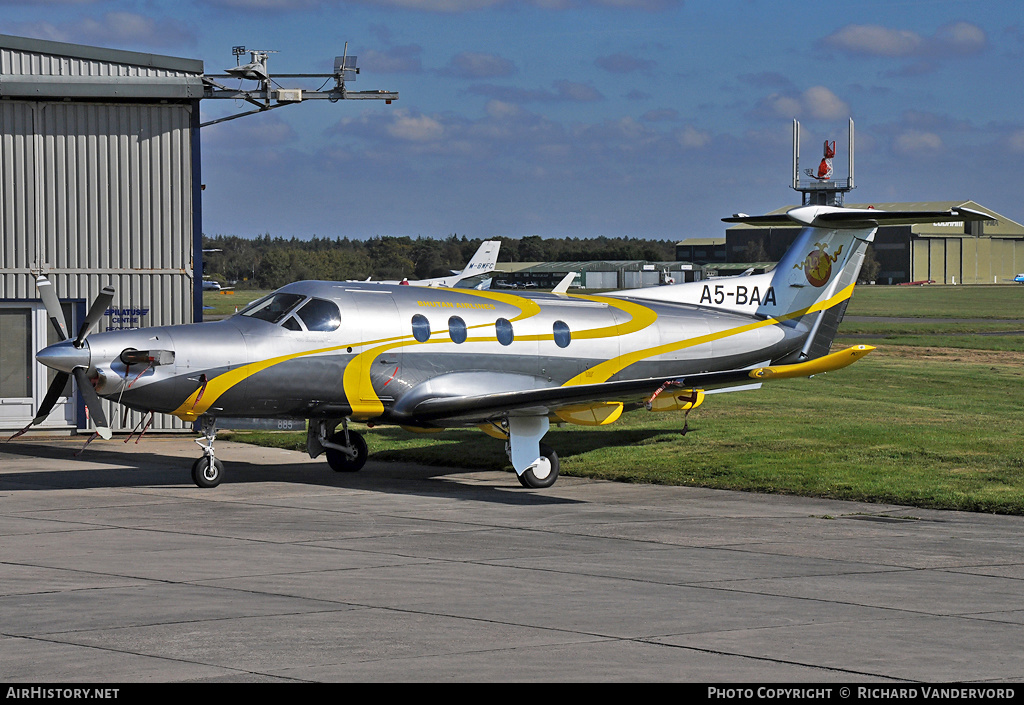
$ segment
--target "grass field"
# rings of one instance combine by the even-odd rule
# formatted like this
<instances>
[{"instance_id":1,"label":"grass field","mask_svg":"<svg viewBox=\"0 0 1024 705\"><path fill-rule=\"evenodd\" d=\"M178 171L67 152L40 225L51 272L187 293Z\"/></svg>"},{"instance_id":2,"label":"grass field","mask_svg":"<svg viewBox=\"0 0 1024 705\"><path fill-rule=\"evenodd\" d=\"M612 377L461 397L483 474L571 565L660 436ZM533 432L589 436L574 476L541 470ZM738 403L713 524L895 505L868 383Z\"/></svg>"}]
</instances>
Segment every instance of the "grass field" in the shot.
<instances>
[{"instance_id":1,"label":"grass field","mask_svg":"<svg viewBox=\"0 0 1024 705\"><path fill-rule=\"evenodd\" d=\"M682 413L657 414L642 410L628 413L611 427L554 427L544 440L558 451L565 475L896 503L913 506L1024 514L1024 335L1020 325L997 320L1018 317L1024 287L859 287L847 315L919 316L937 318L992 319L981 323L923 323L843 323L834 349L864 341L880 348L852 367L812 378L769 382L759 391L713 395L686 419L690 432L682 435ZM422 436L391 428L374 428L365 434L374 459L511 471L501 443L475 430L454 430ZM237 434L236 439L304 449L304 434Z\"/></svg>"}]
</instances>

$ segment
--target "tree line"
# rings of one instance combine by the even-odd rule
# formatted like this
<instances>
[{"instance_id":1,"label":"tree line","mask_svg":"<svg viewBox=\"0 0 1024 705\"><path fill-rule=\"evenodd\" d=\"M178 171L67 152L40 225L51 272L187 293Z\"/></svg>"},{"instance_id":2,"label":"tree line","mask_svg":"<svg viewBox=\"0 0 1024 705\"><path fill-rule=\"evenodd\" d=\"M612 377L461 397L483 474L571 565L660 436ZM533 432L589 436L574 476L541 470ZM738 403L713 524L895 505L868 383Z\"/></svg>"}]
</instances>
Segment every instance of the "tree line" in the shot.
<instances>
[{"instance_id":1,"label":"tree line","mask_svg":"<svg viewBox=\"0 0 1024 705\"><path fill-rule=\"evenodd\" d=\"M269 233L253 238L221 235L203 238L204 278L241 288L275 289L292 281L305 280L363 280L369 277L376 279L422 279L447 275L464 267L484 240L454 234L446 238L379 236L367 239L313 237L308 239L273 237ZM519 238L492 238L500 241L499 262L622 260L673 261L675 257L675 241L609 237L546 239L535 235Z\"/></svg>"}]
</instances>

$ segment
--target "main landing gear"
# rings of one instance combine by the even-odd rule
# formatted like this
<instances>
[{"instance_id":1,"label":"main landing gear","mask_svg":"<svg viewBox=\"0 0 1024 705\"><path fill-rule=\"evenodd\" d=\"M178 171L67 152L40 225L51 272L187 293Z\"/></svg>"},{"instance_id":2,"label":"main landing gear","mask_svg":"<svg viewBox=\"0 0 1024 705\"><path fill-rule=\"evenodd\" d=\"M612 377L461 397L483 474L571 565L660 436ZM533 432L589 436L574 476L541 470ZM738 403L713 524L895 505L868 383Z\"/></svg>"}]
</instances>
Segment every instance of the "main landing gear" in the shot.
<instances>
[{"instance_id":1,"label":"main landing gear","mask_svg":"<svg viewBox=\"0 0 1024 705\"><path fill-rule=\"evenodd\" d=\"M338 420L312 419L309 424L307 435L307 451L312 459L325 454L329 465L335 472L356 472L364 466L368 457L368 447L361 433L348 429L347 419ZM194 462L191 470L193 482L200 488L213 488L220 484L224 476L224 463L215 457L214 444L216 433L216 418L205 416L200 421L203 438L194 440L203 449L203 455ZM342 430L334 431L340 422Z\"/></svg>"},{"instance_id":2,"label":"main landing gear","mask_svg":"<svg viewBox=\"0 0 1024 705\"><path fill-rule=\"evenodd\" d=\"M508 437L506 451L521 484L528 488L542 489L552 486L557 479L559 472L559 459L554 450L540 441L549 429L549 420L545 417L508 417L506 421Z\"/></svg>"},{"instance_id":3,"label":"main landing gear","mask_svg":"<svg viewBox=\"0 0 1024 705\"><path fill-rule=\"evenodd\" d=\"M307 452L312 459L324 453L329 465L335 472L357 472L364 466L368 457L368 447L361 434L348 428L347 419L341 419L342 431L336 431L338 420L310 419L307 435Z\"/></svg>"}]
</instances>

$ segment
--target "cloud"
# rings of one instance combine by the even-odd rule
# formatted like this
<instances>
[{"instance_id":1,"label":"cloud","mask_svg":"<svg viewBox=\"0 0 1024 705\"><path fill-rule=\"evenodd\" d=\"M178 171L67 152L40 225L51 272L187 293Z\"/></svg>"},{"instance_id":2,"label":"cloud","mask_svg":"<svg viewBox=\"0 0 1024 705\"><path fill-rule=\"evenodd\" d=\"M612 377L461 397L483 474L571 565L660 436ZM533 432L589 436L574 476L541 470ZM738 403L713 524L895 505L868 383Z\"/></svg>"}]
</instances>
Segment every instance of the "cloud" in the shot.
<instances>
[{"instance_id":1,"label":"cloud","mask_svg":"<svg viewBox=\"0 0 1024 705\"><path fill-rule=\"evenodd\" d=\"M17 34L55 41L103 46L166 48L170 47L193 46L197 44L196 36L189 26L175 19L158 19L128 12L108 12L99 19L86 18L78 21L56 24L44 22L11 23L11 29Z\"/></svg>"},{"instance_id":2,"label":"cloud","mask_svg":"<svg viewBox=\"0 0 1024 705\"><path fill-rule=\"evenodd\" d=\"M821 40L824 46L850 54L870 56L894 57L913 56L923 44L923 39L917 33L905 30L897 30L875 25L848 25Z\"/></svg>"},{"instance_id":3,"label":"cloud","mask_svg":"<svg viewBox=\"0 0 1024 705\"><path fill-rule=\"evenodd\" d=\"M849 116L850 112L849 106L835 95L832 91L823 86L813 86L803 93L801 101L811 117L829 120L838 119Z\"/></svg>"},{"instance_id":4,"label":"cloud","mask_svg":"<svg viewBox=\"0 0 1024 705\"><path fill-rule=\"evenodd\" d=\"M987 36L981 28L968 22L959 21L945 25L930 36L924 36L912 31L894 29L877 25L848 25L822 39L820 43L823 47L851 55L860 56L892 58L906 58L968 56L983 52L988 46Z\"/></svg>"},{"instance_id":5,"label":"cloud","mask_svg":"<svg viewBox=\"0 0 1024 705\"><path fill-rule=\"evenodd\" d=\"M461 52L453 57L445 68L441 70L442 74L458 78L479 79L505 77L516 74L517 70L513 62L496 54L475 52Z\"/></svg>"},{"instance_id":6,"label":"cloud","mask_svg":"<svg viewBox=\"0 0 1024 705\"><path fill-rule=\"evenodd\" d=\"M941 137L937 133L915 130L908 130L896 136L893 142L893 151L898 154L908 156L917 156L935 154L943 151L944 147Z\"/></svg>"},{"instance_id":7,"label":"cloud","mask_svg":"<svg viewBox=\"0 0 1024 705\"><path fill-rule=\"evenodd\" d=\"M825 86L812 86L800 94L792 94L774 93L760 100L753 113L766 119L785 118L807 118L827 120L839 119L850 115L850 106Z\"/></svg>"},{"instance_id":8,"label":"cloud","mask_svg":"<svg viewBox=\"0 0 1024 705\"><path fill-rule=\"evenodd\" d=\"M1006 144L1009 151L1019 154L1024 154L1024 130L1018 130L1007 136Z\"/></svg>"},{"instance_id":9,"label":"cloud","mask_svg":"<svg viewBox=\"0 0 1024 705\"><path fill-rule=\"evenodd\" d=\"M710 133L706 131L697 129L691 126L687 126L675 133L675 138L682 147L688 149L693 149L702 148L711 143L712 137Z\"/></svg>"},{"instance_id":10,"label":"cloud","mask_svg":"<svg viewBox=\"0 0 1024 705\"><path fill-rule=\"evenodd\" d=\"M359 57L359 66L375 73L408 73L413 74L422 72L422 64L420 58L423 50L421 46L413 44L388 48L384 51L371 50L363 51Z\"/></svg>"},{"instance_id":11,"label":"cloud","mask_svg":"<svg viewBox=\"0 0 1024 705\"><path fill-rule=\"evenodd\" d=\"M414 115L404 110L397 110L394 115L394 119L387 128L388 133L393 137L400 140L414 142L420 142L437 141L444 136L445 128L437 119L424 115Z\"/></svg>"},{"instance_id":12,"label":"cloud","mask_svg":"<svg viewBox=\"0 0 1024 705\"><path fill-rule=\"evenodd\" d=\"M649 75L656 64L654 61L632 56L624 53L616 53L611 55L599 57L593 61L595 65L604 70L613 73L633 73L637 72Z\"/></svg>"},{"instance_id":13,"label":"cloud","mask_svg":"<svg viewBox=\"0 0 1024 705\"><path fill-rule=\"evenodd\" d=\"M475 94L490 97L509 102L521 103L538 102L593 102L603 100L604 96L590 85L564 80L554 82L552 90L542 89L526 89L502 86L491 84L480 84L469 87L468 91Z\"/></svg>"},{"instance_id":14,"label":"cloud","mask_svg":"<svg viewBox=\"0 0 1024 705\"><path fill-rule=\"evenodd\" d=\"M678 120L679 114L677 110L669 108L661 108L648 111L642 115L640 119L647 122L657 122Z\"/></svg>"}]
</instances>

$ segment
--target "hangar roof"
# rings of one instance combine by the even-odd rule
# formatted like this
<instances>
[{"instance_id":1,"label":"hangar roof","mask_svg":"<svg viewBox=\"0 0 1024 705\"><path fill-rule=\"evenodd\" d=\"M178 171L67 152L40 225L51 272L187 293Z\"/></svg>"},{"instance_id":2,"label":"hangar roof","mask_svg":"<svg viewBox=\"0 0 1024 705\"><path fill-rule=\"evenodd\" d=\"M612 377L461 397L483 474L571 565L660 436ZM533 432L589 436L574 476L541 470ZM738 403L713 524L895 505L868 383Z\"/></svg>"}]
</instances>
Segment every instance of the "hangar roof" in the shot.
<instances>
[{"instance_id":1,"label":"hangar roof","mask_svg":"<svg viewBox=\"0 0 1024 705\"><path fill-rule=\"evenodd\" d=\"M165 56L5 35L0 35L0 96L29 99L65 98L130 100L135 99L199 99L203 97L203 62L199 60Z\"/></svg>"}]
</instances>

